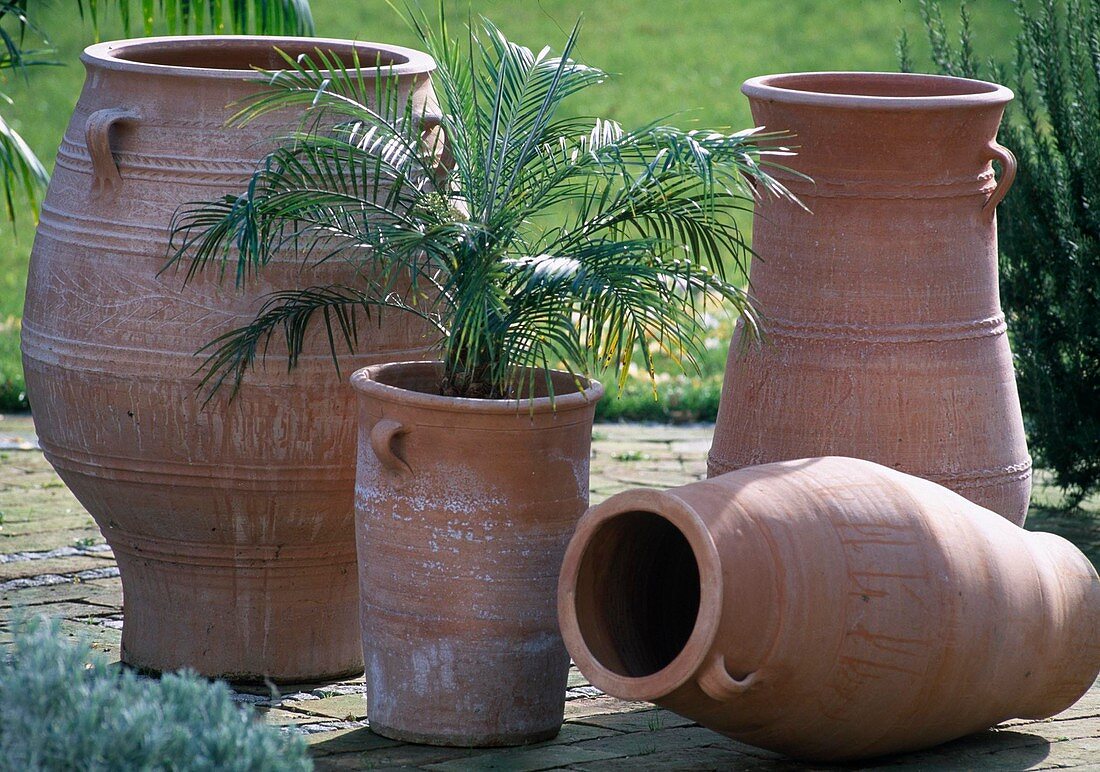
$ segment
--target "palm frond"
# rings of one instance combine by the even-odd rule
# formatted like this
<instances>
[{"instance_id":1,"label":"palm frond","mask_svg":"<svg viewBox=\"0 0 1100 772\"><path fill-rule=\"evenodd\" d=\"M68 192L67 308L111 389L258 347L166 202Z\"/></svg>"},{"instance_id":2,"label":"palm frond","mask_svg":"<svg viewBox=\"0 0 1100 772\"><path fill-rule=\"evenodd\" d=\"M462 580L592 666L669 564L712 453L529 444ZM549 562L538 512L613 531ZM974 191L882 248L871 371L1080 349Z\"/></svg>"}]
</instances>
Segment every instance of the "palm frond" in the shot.
<instances>
[{"instance_id":1,"label":"palm frond","mask_svg":"<svg viewBox=\"0 0 1100 772\"><path fill-rule=\"evenodd\" d=\"M198 372L206 371L201 385L208 388L208 399L226 382L231 383L233 394L238 391L247 372L257 361L265 358L271 337L281 332L286 345L288 371L294 368L305 349L307 337L312 328L311 321L316 316L322 316L329 350L335 367L339 370L339 354L342 348L353 353L357 344L361 316L366 321L383 309L413 314L438 326L437 320L400 294L375 295L353 287L338 284L276 292L269 295L254 320L243 327L229 331L207 344L200 352L208 355Z\"/></svg>"},{"instance_id":2,"label":"palm frond","mask_svg":"<svg viewBox=\"0 0 1100 772\"><path fill-rule=\"evenodd\" d=\"M48 39L41 28L35 24L28 12L28 0L1 0L0 5L0 69L15 69L24 70L29 66L57 65L57 61L41 58L53 52ZM32 33L42 44L44 48L27 48L28 33Z\"/></svg>"},{"instance_id":3,"label":"palm frond","mask_svg":"<svg viewBox=\"0 0 1100 772\"><path fill-rule=\"evenodd\" d=\"M38 211L38 194L49 182L48 172L21 136L0 115L0 189L4 198L5 213L9 221L14 222L17 209L17 201L24 200L30 203L34 211Z\"/></svg>"},{"instance_id":4,"label":"palm frond","mask_svg":"<svg viewBox=\"0 0 1100 772\"><path fill-rule=\"evenodd\" d=\"M297 130L282 139L240 195L183 209L174 226L173 263L189 262L189 274L235 265L238 282L261 270L276 252L293 246L307 265L344 259L355 283L278 293L250 325L220 338L205 365L207 386L240 382L273 332L282 328L291 366L302 352L307 325L316 319L325 327L331 353L355 346L354 319L340 313L380 305L430 317L440 330L446 376L456 394L522 398L552 387L546 371L562 366L579 377L609 366L623 378L635 357L652 373L651 349L665 351L690 370L704 351L699 317L717 303L743 315L750 334L760 327L751 300L740 284L751 251L736 221L760 195L792 196L772 172L794 175L781 164L792 151L781 136L754 129L733 133L682 130L661 121L630 131L607 119L558 116L565 99L604 80L606 74L572 59L579 28L572 30L560 54L515 45L489 20L472 21L464 40L453 38L441 7L438 27L414 8L405 16L437 63L433 78L452 166L443 169L409 105L394 98L384 73L366 84L362 63L345 64L325 51L287 60L284 70L270 75L269 89L240 107L239 122L292 106L302 112ZM396 299L406 286L414 286L416 302Z\"/></svg>"}]
</instances>

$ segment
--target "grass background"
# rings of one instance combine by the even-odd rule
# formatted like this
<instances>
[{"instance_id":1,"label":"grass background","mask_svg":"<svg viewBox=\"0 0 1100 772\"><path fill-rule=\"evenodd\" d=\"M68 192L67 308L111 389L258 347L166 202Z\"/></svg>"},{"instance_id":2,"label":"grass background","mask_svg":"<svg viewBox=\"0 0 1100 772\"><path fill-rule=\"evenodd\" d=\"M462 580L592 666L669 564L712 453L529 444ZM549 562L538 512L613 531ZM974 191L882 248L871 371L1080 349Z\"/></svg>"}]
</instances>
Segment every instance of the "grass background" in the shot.
<instances>
[{"instance_id":1,"label":"grass background","mask_svg":"<svg viewBox=\"0 0 1100 772\"><path fill-rule=\"evenodd\" d=\"M577 18L583 18L578 58L616 74L607 84L574 100L573 112L613 118L630 127L665 115L677 125L741 128L751 125L747 102L739 92L741 81L758 74L805 70L896 70L895 42L900 29L907 28L918 64L927 61L927 47L915 0L743 0L723 4L704 0L602 0L598 3L575 0L468 0L446 3L453 22L462 23L469 13L488 15L513 40L537 49L545 44L559 49ZM36 18L62 66L31 68L25 76L10 73L0 89L14 100L2 112L50 167L84 79L78 52L95 39L91 25L78 17L75 0L40 0ZM618 400L612 388L600 407L601 418L696 420L714 418L731 321L718 319L702 374L675 375L675 363L664 361L656 393L646 378L634 378ZM14 224L0 223L0 410L25 406L18 340L28 257L33 239L34 217L25 210ZM415 45L415 38L383 0L312 0L318 35ZM974 0L970 3L979 54L1008 56L1016 24L1010 0ZM104 39L122 36L116 19L108 18L98 33ZM947 18L957 19L957 1L944 1Z\"/></svg>"}]
</instances>

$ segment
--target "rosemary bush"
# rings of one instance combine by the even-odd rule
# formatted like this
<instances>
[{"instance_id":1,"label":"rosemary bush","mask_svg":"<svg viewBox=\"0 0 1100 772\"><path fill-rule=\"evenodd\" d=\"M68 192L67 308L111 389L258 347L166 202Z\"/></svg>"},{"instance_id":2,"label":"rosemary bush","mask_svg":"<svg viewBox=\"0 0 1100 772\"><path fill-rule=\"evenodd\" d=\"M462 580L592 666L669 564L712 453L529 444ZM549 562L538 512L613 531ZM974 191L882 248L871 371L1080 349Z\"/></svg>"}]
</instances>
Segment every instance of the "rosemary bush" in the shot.
<instances>
[{"instance_id":1,"label":"rosemary bush","mask_svg":"<svg viewBox=\"0 0 1100 772\"><path fill-rule=\"evenodd\" d=\"M311 770L303 740L259 723L249 710L236 707L224 682L211 683L191 673L168 674L155 681L109 665L86 646L63 641L57 621L37 619L16 623L13 652L0 662L0 768L14 770L204 770L254 771Z\"/></svg>"},{"instance_id":2,"label":"rosemary bush","mask_svg":"<svg viewBox=\"0 0 1100 772\"><path fill-rule=\"evenodd\" d=\"M1008 84L1016 93L1016 101L1010 105L998 140L1017 154L1017 180L998 211L1002 301L1008 318L1018 383L1031 452L1041 465L1051 469L1071 506L1100 488L1100 2L1096 0L1044 0L1034 8L1016 2L1020 25L1014 61L979 63L964 3L959 41L952 43L937 0L922 0L921 9L936 68L944 74L991 79ZM912 69L904 35L899 42L902 69Z\"/></svg>"}]
</instances>

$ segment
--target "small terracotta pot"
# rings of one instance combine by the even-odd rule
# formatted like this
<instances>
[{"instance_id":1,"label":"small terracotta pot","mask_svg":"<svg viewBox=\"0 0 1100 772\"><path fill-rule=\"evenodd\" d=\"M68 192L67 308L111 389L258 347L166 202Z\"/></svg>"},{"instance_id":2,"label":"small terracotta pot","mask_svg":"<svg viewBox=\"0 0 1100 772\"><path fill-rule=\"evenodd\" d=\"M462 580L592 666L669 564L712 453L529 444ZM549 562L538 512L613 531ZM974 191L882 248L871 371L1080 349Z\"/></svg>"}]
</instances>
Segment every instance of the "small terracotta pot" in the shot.
<instances>
[{"instance_id":1,"label":"small terracotta pot","mask_svg":"<svg viewBox=\"0 0 1100 772\"><path fill-rule=\"evenodd\" d=\"M853 72L785 74L753 78L744 84L756 125L793 133L797 154L783 163L811 180L780 169L775 172L804 205L766 195L755 204L751 285L764 321L765 343L746 350L734 334L708 467L712 476L750 465L795 458L841 455L868 459L937 482L1021 525L1027 513L1031 473L1006 326L999 300L995 208L1012 183L1016 160L995 139L1002 113L1013 92L995 83L928 75ZM994 178L993 160L1004 168L1000 181Z\"/></svg>"},{"instance_id":2,"label":"small terracotta pot","mask_svg":"<svg viewBox=\"0 0 1100 772\"><path fill-rule=\"evenodd\" d=\"M591 425L602 387L593 381L581 392L567 373L554 373L555 400L481 400L439 396L442 367L433 361L374 366L356 372L351 379L359 394L359 447L356 496L356 520L363 642L370 727L379 734L404 741L460 746L517 745L555 737L562 723L569 659L558 631L554 598L564 548L588 502Z\"/></svg>"},{"instance_id":3,"label":"small terracotta pot","mask_svg":"<svg viewBox=\"0 0 1100 772\"><path fill-rule=\"evenodd\" d=\"M861 460L830 456L751 467L667 491L631 490L614 496L585 514L567 551L560 578L559 613L566 646L590 683L619 698L652 701L740 741L810 760L845 760L920 749L978 731L1013 717L1043 718L1065 710L1090 688L1100 670L1100 580L1086 557L1069 542L1052 534L1027 532L937 484Z\"/></svg>"},{"instance_id":4,"label":"small terracotta pot","mask_svg":"<svg viewBox=\"0 0 1100 772\"><path fill-rule=\"evenodd\" d=\"M363 71L369 82L380 73L397 79L400 95L419 111L435 103L429 76L435 65L428 55L407 49L341 40L217 36L143 39L96 44L84 52L87 79L59 152L32 251L22 331L23 362L37 430L46 457L98 524L119 562L125 609L121 657L130 666L159 671L190 667L203 674L237 680L313 681L361 672L353 532L354 394L332 365L323 332L311 339L292 373L277 339L231 403L226 387L204 408L196 351L214 338L251 321L263 296L276 290L356 280L355 268L334 263L306 272L300 256L289 250L278 255L241 290L211 269L184 287L184 271L164 271L172 218L181 205L241 192L273 137L284 134L300 116L278 110L242 128L225 127L231 104L257 92L266 76L250 68L280 66L276 47L292 55L330 49L349 62L355 50L366 67L380 59L394 68ZM434 335L410 316L393 315L362 330L360 355L343 358L344 373L373 362L422 358L433 349Z\"/></svg>"}]
</instances>

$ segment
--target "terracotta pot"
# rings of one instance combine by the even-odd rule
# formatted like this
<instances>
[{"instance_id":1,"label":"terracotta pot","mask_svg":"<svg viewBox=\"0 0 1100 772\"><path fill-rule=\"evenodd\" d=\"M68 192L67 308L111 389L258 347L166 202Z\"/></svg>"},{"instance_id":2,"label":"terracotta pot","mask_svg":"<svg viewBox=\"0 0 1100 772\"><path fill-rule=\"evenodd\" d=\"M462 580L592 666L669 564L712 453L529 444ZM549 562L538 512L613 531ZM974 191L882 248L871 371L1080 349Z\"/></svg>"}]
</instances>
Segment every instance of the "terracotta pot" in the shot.
<instances>
[{"instance_id":1,"label":"terracotta pot","mask_svg":"<svg viewBox=\"0 0 1100 772\"><path fill-rule=\"evenodd\" d=\"M123 662L156 671L188 666L206 675L238 679L313 680L360 672L353 522L354 394L344 379L352 367L381 360L422 357L430 339L401 316L364 327L360 356L346 359L343 378L336 372L320 335L290 373L278 339L231 404L226 390L204 409L198 389L201 345L253 319L261 296L273 290L321 284L356 275L351 267L304 271L298 256L286 253L241 291L212 271L184 287L182 271L158 274L167 259L169 222L179 205L241 191L270 138L287 130L289 115L269 115L242 130L224 128L230 104L258 88L252 66L277 67L275 45L293 54L319 47L349 54L353 43L323 39L201 37L136 40L90 46L83 55L88 78L59 152L32 254L22 331L25 372L39 438L48 460L96 520L119 562L124 593ZM395 47L356 43L363 62L391 61L405 97L428 103L433 62L424 54Z\"/></svg>"},{"instance_id":2,"label":"terracotta pot","mask_svg":"<svg viewBox=\"0 0 1100 772\"><path fill-rule=\"evenodd\" d=\"M351 381L359 393L359 444L356 513L363 640L370 728L381 735L406 741L457 746L517 745L552 738L561 728L569 660L557 626L554 598L562 555L588 500L591 429L595 405L604 390L594 381L580 392L569 374L553 373L556 397L516 401L439 397L442 370L437 362L379 365L356 372Z\"/></svg>"},{"instance_id":3,"label":"terracotta pot","mask_svg":"<svg viewBox=\"0 0 1100 772\"><path fill-rule=\"evenodd\" d=\"M940 76L867 73L803 73L753 78L744 84L756 125L795 133L796 156L782 160L814 181L776 172L809 209L768 196L756 204L750 283L764 317L766 342L744 351L738 330L732 344L708 468L711 475L770 461L835 454L869 459L938 482L1021 525L1027 513L1031 473L1004 316L999 305L995 208L1011 184L1016 164L1010 152L994 141L1010 90L996 84ZM1002 163L1003 177L995 181L991 159Z\"/></svg>"},{"instance_id":4,"label":"terracotta pot","mask_svg":"<svg viewBox=\"0 0 1100 772\"><path fill-rule=\"evenodd\" d=\"M1100 581L1088 559L1069 542L1052 534L1027 532L939 485L862 460L828 456L752 467L667 491L635 490L619 494L586 512L566 553L560 581L559 612L565 642L579 669L596 686L622 699L650 700L743 742L806 759L844 760L919 749L977 731L1012 717L1043 718L1064 710L1088 690L1100 670Z\"/></svg>"}]
</instances>

